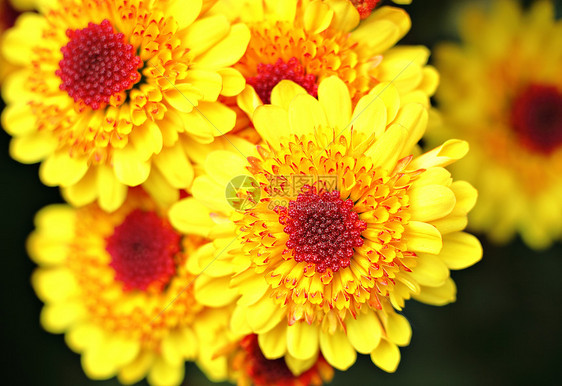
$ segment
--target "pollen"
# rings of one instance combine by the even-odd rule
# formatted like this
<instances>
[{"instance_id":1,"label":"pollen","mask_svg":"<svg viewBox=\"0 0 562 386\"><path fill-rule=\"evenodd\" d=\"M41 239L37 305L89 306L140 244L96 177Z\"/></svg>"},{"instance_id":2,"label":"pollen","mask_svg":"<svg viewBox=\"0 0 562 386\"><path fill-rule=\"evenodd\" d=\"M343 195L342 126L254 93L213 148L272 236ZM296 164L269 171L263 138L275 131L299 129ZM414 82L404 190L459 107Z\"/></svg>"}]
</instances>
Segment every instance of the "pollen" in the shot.
<instances>
[{"instance_id":1,"label":"pollen","mask_svg":"<svg viewBox=\"0 0 562 386\"><path fill-rule=\"evenodd\" d=\"M537 84L533 84L523 91L513 102L511 121L514 130L524 146L532 150L548 154L559 148L562 144L562 93L554 86Z\"/></svg>"},{"instance_id":2,"label":"pollen","mask_svg":"<svg viewBox=\"0 0 562 386\"><path fill-rule=\"evenodd\" d=\"M340 268L348 267L354 254L354 248L362 246L364 241L360 233L368 227L365 222L360 220L358 215L353 209L353 200L341 200L338 190L317 194L315 187L305 185L295 201L290 201L288 207L277 207L276 211L279 215L279 221L284 227L284 232L290 236L286 244L286 253L293 249L294 261L301 262L315 263L316 271L321 273L329 269L336 273Z\"/></svg>"},{"instance_id":3,"label":"pollen","mask_svg":"<svg viewBox=\"0 0 562 386\"><path fill-rule=\"evenodd\" d=\"M124 33L116 33L108 20L104 20L99 24L89 23L86 28L66 31L69 41L61 50L63 58L59 63L59 68L55 73L61 80L60 89L65 91L77 102L81 101L95 110L109 103L112 96L130 88L141 79L138 69L142 67L142 60L136 55L132 45L125 42Z\"/></svg>"},{"instance_id":4,"label":"pollen","mask_svg":"<svg viewBox=\"0 0 562 386\"><path fill-rule=\"evenodd\" d=\"M312 96L317 97L318 86L316 82L316 77L312 74L305 74L305 70L296 57L292 57L285 63L280 57L275 64L269 64L259 63L257 66L257 75L247 79L247 83L252 85L264 104L270 104L270 97L272 89L282 80L290 80L300 85Z\"/></svg>"},{"instance_id":5,"label":"pollen","mask_svg":"<svg viewBox=\"0 0 562 386\"><path fill-rule=\"evenodd\" d=\"M121 224L114 229L114 233L107 239L106 251L112 256L110 265L115 271L115 280L123 282L125 290L132 290L136 289L144 291L150 287L161 291L176 273L174 256L180 252L180 237L171 227L167 221L161 218L155 212L148 212L137 209L129 214Z\"/></svg>"}]
</instances>

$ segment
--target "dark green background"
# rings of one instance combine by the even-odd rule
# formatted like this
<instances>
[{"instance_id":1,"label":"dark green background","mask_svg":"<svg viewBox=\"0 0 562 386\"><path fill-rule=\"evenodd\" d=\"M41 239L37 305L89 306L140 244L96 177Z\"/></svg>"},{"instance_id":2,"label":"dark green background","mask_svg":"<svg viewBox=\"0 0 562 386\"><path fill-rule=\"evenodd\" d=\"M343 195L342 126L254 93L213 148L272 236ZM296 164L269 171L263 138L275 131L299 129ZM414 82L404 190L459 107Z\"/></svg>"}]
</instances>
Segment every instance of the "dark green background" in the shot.
<instances>
[{"instance_id":1,"label":"dark green background","mask_svg":"<svg viewBox=\"0 0 562 386\"><path fill-rule=\"evenodd\" d=\"M503 248L491 245L481 236L485 251L483 260L472 268L451 274L458 285L458 299L456 303L443 307L433 307L409 301L404 312L413 327L413 337L410 346L402 349L402 360L396 374L387 374L372 364L368 356L360 356L355 366L346 372L337 372L332 385L365 384L393 385L510 384L556 384L560 374L562 342L562 248L560 242L546 252L538 253L531 250L518 240ZM34 266L27 257L24 247L25 238L32 229L32 220L36 211L48 204L61 201L58 190L41 185L37 176L38 166L20 165L8 157L8 134L0 131L1 203L0 277L2 360L2 383L12 385L117 385L115 379L102 382L88 380L81 371L79 356L67 349L62 336L48 334L41 329L38 322L41 305L31 289L29 278ZM402 42L432 46L437 40L454 37L455 20L450 11L459 1L414 0L413 5L405 6L412 18L413 29ZM194 366L189 364L186 373L186 384L197 385L210 384Z\"/></svg>"}]
</instances>

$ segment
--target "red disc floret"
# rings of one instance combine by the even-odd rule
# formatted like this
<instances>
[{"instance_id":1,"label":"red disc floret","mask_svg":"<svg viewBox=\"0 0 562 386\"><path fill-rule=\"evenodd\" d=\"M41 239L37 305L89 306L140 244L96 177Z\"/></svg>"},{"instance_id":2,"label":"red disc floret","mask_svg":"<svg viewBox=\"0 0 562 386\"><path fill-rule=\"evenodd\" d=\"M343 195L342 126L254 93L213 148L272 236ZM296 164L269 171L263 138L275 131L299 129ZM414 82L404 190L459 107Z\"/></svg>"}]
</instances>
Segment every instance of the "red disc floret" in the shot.
<instances>
[{"instance_id":1,"label":"red disc floret","mask_svg":"<svg viewBox=\"0 0 562 386\"><path fill-rule=\"evenodd\" d=\"M359 13L361 19L364 19L368 17L372 12L372 11L377 5L380 1L381 0L351 0L352 4L355 6Z\"/></svg>"},{"instance_id":2,"label":"red disc floret","mask_svg":"<svg viewBox=\"0 0 562 386\"><path fill-rule=\"evenodd\" d=\"M562 93L556 86L537 84L532 84L516 97L512 105L511 123L515 132L524 146L532 150L548 154L562 146Z\"/></svg>"},{"instance_id":3,"label":"red disc floret","mask_svg":"<svg viewBox=\"0 0 562 386\"><path fill-rule=\"evenodd\" d=\"M59 69L55 72L61 79L60 89L66 91L76 102L81 101L95 110L110 102L110 97L130 88L141 78L138 70L143 64L141 58L135 55L135 51L132 45L125 42L124 33L116 33L108 20L104 20L99 24L89 23L86 28L73 30L69 28L66 33L70 40L61 50L63 58L59 63Z\"/></svg>"},{"instance_id":4,"label":"red disc floret","mask_svg":"<svg viewBox=\"0 0 562 386\"><path fill-rule=\"evenodd\" d=\"M258 75L248 78L247 83L253 87L264 104L270 104L270 97L272 89L282 80L290 80L300 85L312 96L317 97L318 86L316 82L316 77L311 74L305 74L305 70L296 57L292 57L285 63L280 57L275 64L266 64L260 63L257 67L257 71Z\"/></svg>"},{"instance_id":5,"label":"red disc floret","mask_svg":"<svg viewBox=\"0 0 562 386\"><path fill-rule=\"evenodd\" d=\"M115 280L123 282L125 290L146 290L150 287L160 290L167 285L176 272L175 255L180 252L180 237L166 220L160 217L155 213L136 209L129 214L119 226L115 227L113 234L107 238L106 249L111 258L110 266L115 270Z\"/></svg>"},{"instance_id":6,"label":"red disc floret","mask_svg":"<svg viewBox=\"0 0 562 386\"><path fill-rule=\"evenodd\" d=\"M284 232L289 235L289 239L286 243L286 252L292 250L294 258L297 262L303 262L314 263L316 271L321 273L329 269L335 272L350 265L350 260L354 253L354 248L362 246L364 241L360 233L367 228L366 222L360 220L358 215L353 209L354 204L350 199L343 201L338 191L318 193L314 187L305 185L296 200L289 202L288 207L277 207L276 211L279 215L279 222L284 226Z\"/></svg>"}]
</instances>

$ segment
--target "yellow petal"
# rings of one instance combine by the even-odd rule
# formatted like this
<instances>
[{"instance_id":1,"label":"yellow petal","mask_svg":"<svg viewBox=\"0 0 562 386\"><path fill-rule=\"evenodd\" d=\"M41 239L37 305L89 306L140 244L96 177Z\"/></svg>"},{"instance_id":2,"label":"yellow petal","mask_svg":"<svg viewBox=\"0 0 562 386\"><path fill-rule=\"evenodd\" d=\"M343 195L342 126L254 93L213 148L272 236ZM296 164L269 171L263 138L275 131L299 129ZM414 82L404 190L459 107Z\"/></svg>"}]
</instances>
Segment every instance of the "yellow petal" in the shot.
<instances>
[{"instance_id":1,"label":"yellow petal","mask_svg":"<svg viewBox=\"0 0 562 386\"><path fill-rule=\"evenodd\" d=\"M244 156L237 152L218 150L210 154L205 161L205 169L210 177L218 184L225 187L234 178L238 176L247 176L249 173L246 168L248 164Z\"/></svg>"},{"instance_id":2,"label":"yellow petal","mask_svg":"<svg viewBox=\"0 0 562 386\"><path fill-rule=\"evenodd\" d=\"M180 196L178 189L171 186L166 178L161 174L157 168L153 168L147 179L142 185L143 189L152 197L159 206L164 207L168 207L174 203L177 202Z\"/></svg>"},{"instance_id":3,"label":"yellow petal","mask_svg":"<svg viewBox=\"0 0 562 386\"><path fill-rule=\"evenodd\" d=\"M456 181L451 184L450 188L454 192L456 199L456 205L454 211L462 213L467 213L473 208L476 203L478 194L475 188L469 183L465 181Z\"/></svg>"},{"instance_id":4,"label":"yellow petal","mask_svg":"<svg viewBox=\"0 0 562 386\"><path fill-rule=\"evenodd\" d=\"M38 162L46 158L56 150L58 142L50 132L43 131L27 136L13 138L10 142L10 149L9 147L10 156L20 162L29 164Z\"/></svg>"},{"instance_id":5,"label":"yellow petal","mask_svg":"<svg viewBox=\"0 0 562 386\"><path fill-rule=\"evenodd\" d=\"M407 135L407 131L402 127L398 125L391 125L374 144L364 153L371 158L375 166L379 166L388 171L393 170L399 158L404 141Z\"/></svg>"},{"instance_id":6,"label":"yellow petal","mask_svg":"<svg viewBox=\"0 0 562 386\"><path fill-rule=\"evenodd\" d=\"M215 102L200 102L197 110L184 117L186 131L197 136L201 131L205 137L207 132L209 133L214 137L222 136L234 128L236 117L236 113L231 109L221 103Z\"/></svg>"},{"instance_id":7,"label":"yellow petal","mask_svg":"<svg viewBox=\"0 0 562 386\"><path fill-rule=\"evenodd\" d=\"M135 186L139 185L145 181L149 175L151 166L149 162L139 159L135 151L129 147L121 149L116 149L113 154L113 161L115 174L118 180L122 183L129 186Z\"/></svg>"},{"instance_id":8,"label":"yellow petal","mask_svg":"<svg viewBox=\"0 0 562 386\"><path fill-rule=\"evenodd\" d=\"M271 360L279 358L285 355L287 351L287 341L286 337L287 333L287 327L286 323L281 322L274 328L264 333L258 335L258 342L261 350L263 354L266 358Z\"/></svg>"},{"instance_id":9,"label":"yellow petal","mask_svg":"<svg viewBox=\"0 0 562 386\"><path fill-rule=\"evenodd\" d=\"M284 358L287 366L294 376L298 376L310 369L318 360L318 356L316 355L308 359L304 360L298 359L287 353Z\"/></svg>"},{"instance_id":10,"label":"yellow petal","mask_svg":"<svg viewBox=\"0 0 562 386\"><path fill-rule=\"evenodd\" d=\"M142 380L146 375L149 370L152 366L154 362L154 355L151 351L147 350L143 350L134 360L119 370L118 377L119 381L124 384L133 384Z\"/></svg>"},{"instance_id":11,"label":"yellow petal","mask_svg":"<svg viewBox=\"0 0 562 386\"><path fill-rule=\"evenodd\" d=\"M229 34L230 24L224 15L214 15L213 16L202 18L195 21L187 30L182 38L184 45L190 48L190 54L195 58L207 51Z\"/></svg>"},{"instance_id":12,"label":"yellow petal","mask_svg":"<svg viewBox=\"0 0 562 386\"><path fill-rule=\"evenodd\" d=\"M398 347L394 344L383 339L377 347L371 354L371 359L373 363L383 370L387 372L391 373L395 372L397 368L400 361L400 352Z\"/></svg>"},{"instance_id":13,"label":"yellow petal","mask_svg":"<svg viewBox=\"0 0 562 386\"><path fill-rule=\"evenodd\" d=\"M38 13L26 12L18 17L15 27L4 32L2 39L3 41L1 46L2 50L2 56L12 63L18 65L25 66L30 65L33 57L37 42L42 41L42 31L48 29L48 24L44 17Z\"/></svg>"},{"instance_id":14,"label":"yellow petal","mask_svg":"<svg viewBox=\"0 0 562 386\"><path fill-rule=\"evenodd\" d=\"M211 277L204 275L199 275L195 281L195 298L202 304L211 307L222 307L234 302L238 296L238 294L236 290L230 288L229 284L230 282L230 277L211 278Z\"/></svg>"},{"instance_id":15,"label":"yellow petal","mask_svg":"<svg viewBox=\"0 0 562 386\"><path fill-rule=\"evenodd\" d=\"M34 272L31 279L33 287L38 297L46 303L53 302L63 301L77 294L79 288L72 272L64 267L54 267L50 269L39 269Z\"/></svg>"},{"instance_id":16,"label":"yellow petal","mask_svg":"<svg viewBox=\"0 0 562 386\"><path fill-rule=\"evenodd\" d=\"M319 129L327 127L327 121L325 113L317 99L308 94L299 94L290 102L288 113L290 128L290 133L299 136L315 133Z\"/></svg>"},{"instance_id":17,"label":"yellow petal","mask_svg":"<svg viewBox=\"0 0 562 386\"><path fill-rule=\"evenodd\" d=\"M167 6L167 11L169 15L173 15L174 19L178 24L179 29L184 28L190 25L196 20L200 13L202 8L202 0L194 0L189 2L189 7L187 7L183 1L179 0L172 0Z\"/></svg>"},{"instance_id":18,"label":"yellow petal","mask_svg":"<svg viewBox=\"0 0 562 386\"><path fill-rule=\"evenodd\" d=\"M408 133L403 149L406 154L401 154L404 156L411 155L414 147L422 137L426 130L428 119L428 111L424 106L418 103L410 103L401 107L394 121L394 123L399 125L407 129Z\"/></svg>"},{"instance_id":19,"label":"yellow petal","mask_svg":"<svg viewBox=\"0 0 562 386\"><path fill-rule=\"evenodd\" d=\"M440 306L456 301L456 286L452 279L448 278L442 286L438 287L422 287L420 294L414 294L413 297L417 300L431 305Z\"/></svg>"},{"instance_id":20,"label":"yellow petal","mask_svg":"<svg viewBox=\"0 0 562 386\"><path fill-rule=\"evenodd\" d=\"M419 188L411 189L408 192L410 207L410 211L412 220L421 221L430 221L445 217L452 211L456 203L456 199L452 190L447 187L440 185L427 185Z\"/></svg>"},{"instance_id":21,"label":"yellow petal","mask_svg":"<svg viewBox=\"0 0 562 386\"><path fill-rule=\"evenodd\" d=\"M355 108L353 114L350 124L346 128L348 132L350 126L354 132L356 131L368 138L372 136L376 138L380 137L384 132L386 128L386 123L387 119L386 114L386 107L383 100L376 94L368 94L360 99Z\"/></svg>"},{"instance_id":22,"label":"yellow petal","mask_svg":"<svg viewBox=\"0 0 562 386\"><path fill-rule=\"evenodd\" d=\"M257 94L255 90L252 86L246 84L245 88L243 90L237 97L237 103L240 108L251 118L252 118L257 107L263 105L263 104L260 98Z\"/></svg>"},{"instance_id":23,"label":"yellow petal","mask_svg":"<svg viewBox=\"0 0 562 386\"><path fill-rule=\"evenodd\" d=\"M83 351L90 347L98 345L103 339L103 331L99 326L92 323L83 323L73 326L65 335L65 340L70 349L78 353Z\"/></svg>"},{"instance_id":24,"label":"yellow petal","mask_svg":"<svg viewBox=\"0 0 562 386\"><path fill-rule=\"evenodd\" d=\"M99 193L97 187L97 171L98 167L91 167L80 181L73 185L60 189L64 199L72 205L78 207L91 203L97 199Z\"/></svg>"},{"instance_id":25,"label":"yellow petal","mask_svg":"<svg viewBox=\"0 0 562 386\"><path fill-rule=\"evenodd\" d=\"M157 358L154 363L148 374L147 380L150 384L171 386L180 385L184 378L185 364L177 365L171 364L166 361L162 358Z\"/></svg>"},{"instance_id":26,"label":"yellow petal","mask_svg":"<svg viewBox=\"0 0 562 386\"><path fill-rule=\"evenodd\" d=\"M305 322L298 322L293 325L287 327L287 349L290 354L297 359L305 360L317 355L319 350L318 333L318 327L310 325Z\"/></svg>"},{"instance_id":27,"label":"yellow petal","mask_svg":"<svg viewBox=\"0 0 562 386\"><path fill-rule=\"evenodd\" d=\"M404 346L408 345L411 339L412 334L412 330L410 325L407 319L402 315L393 312L388 314L384 324L385 324L385 330L387 335L387 339L393 343L400 346Z\"/></svg>"},{"instance_id":28,"label":"yellow petal","mask_svg":"<svg viewBox=\"0 0 562 386\"><path fill-rule=\"evenodd\" d=\"M432 255L422 253L418 253L418 256L416 266L412 268L412 272L410 274L418 283L424 286L436 287L443 285L449 276L449 271L447 267L440 258ZM441 252L442 254L445 249L445 243Z\"/></svg>"},{"instance_id":29,"label":"yellow petal","mask_svg":"<svg viewBox=\"0 0 562 386\"><path fill-rule=\"evenodd\" d=\"M41 165L39 171L39 175L43 183L49 186L57 186L55 185L69 186L79 181L86 173L88 169L88 164L86 158L72 158L67 151L62 150L54 153L45 160Z\"/></svg>"},{"instance_id":30,"label":"yellow petal","mask_svg":"<svg viewBox=\"0 0 562 386\"><path fill-rule=\"evenodd\" d=\"M293 81L287 80L281 80L272 90L270 98L271 104L282 107L285 110L289 111L289 106L291 102L297 95L302 94L308 94L306 90L301 86Z\"/></svg>"},{"instance_id":31,"label":"yellow petal","mask_svg":"<svg viewBox=\"0 0 562 386\"><path fill-rule=\"evenodd\" d=\"M144 161L148 160L152 155L160 152L163 145L163 141L162 134L157 124L151 121L148 121L141 126L136 127L131 133L129 137L130 138L130 142L134 147L139 158Z\"/></svg>"},{"instance_id":32,"label":"yellow petal","mask_svg":"<svg viewBox=\"0 0 562 386\"><path fill-rule=\"evenodd\" d=\"M280 107L273 105L265 105L257 108L252 119L256 129L264 141L273 145L274 146L279 146L282 136L287 136L290 132L289 119L286 111Z\"/></svg>"},{"instance_id":33,"label":"yellow petal","mask_svg":"<svg viewBox=\"0 0 562 386\"><path fill-rule=\"evenodd\" d=\"M357 354L355 350L349 341L343 330L338 329L335 333L331 334L322 330L320 333L320 347L323 355L330 365L339 370L344 371L351 367L355 362Z\"/></svg>"},{"instance_id":34,"label":"yellow petal","mask_svg":"<svg viewBox=\"0 0 562 386\"><path fill-rule=\"evenodd\" d=\"M368 354L376 348L380 341L382 332L380 323L374 312L368 311L365 313L360 313L355 320L355 318L350 318L346 319L347 335L349 341L358 352L364 354Z\"/></svg>"},{"instance_id":35,"label":"yellow petal","mask_svg":"<svg viewBox=\"0 0 562 386\"><path fill-rule=\"evenodd\" d=\"M37 130L37 120L31 109L30 105L22 103L15 103L7 106L2 113L2 126L9 135L16 136L24 136L32 134Z\"/></svg>"},{"instance_id":36,"label":"yellow petal","mask_svg":"<svg viewBox=\"0 0 562 386\"><path fill-rule=\"evenodd\" d=\"M334 16L332 19L331 27L337 30L344 31L348 32L355 28L360 22L360 17L357 9L353 6L351 2L347 1L335 0L324 0L334 11Z\"/></svg>"},{"instance_id":37,"label":"yellow petal","mask_svg":"<svg viewBox=\"0 0 562 386\"><path fill-rule=\"evenodd\" d=\"M163 149L160 153L153 158L153 162L167 182L173 187L177 189L185 189L191 185L194 177L194 170L181 145L178 142L175 146Z\"/></svg>"},{"instance_id":38,"label":"yellow petal","mask_svg":"<svg viewBox=\"0 0 562 386\"><path fill-rule=\"evenodd\" d=\"M277 326L286 317L286 309L281 307L271 298L269 293L266 293L259 301L252 305L246 307L246 318L253 331L259 334L267 332Z\"/></svg>"},{"instance_id":39,"label":"yellow petal","mask_svg":"<svg viewBox=\"0 0 562 386\"><path fill-rule=\"evenodd\" d=\"M351 117L351 102L348 88L342 80L337 77L333 76L323 80L318 87L318 99L324 110L327 118L328 126L339 131L347 127Z\"/></svg>"},{"instance_id":40,"label":"yellow petal","mask_svg":"<svg viewBox=\"0 0 562 386\"><path fill-rule=\"evenodd\" d=\"M235 96L242 92L246 84L245 79L240 72L232 68L227 68L217 71L222 78L222 86L221 95L227 96Z\"/></svg>"},{"instance_id":41,"label":"yellow petal","mask_svg":"<svg viewBox=\"0 0 562 386\"><path fill-rule=\"evenodd\" d=\"M464 269L478 262L482 257L483 252L482 247L478 239L473 235L463 232L456 232L444 236L443 241L443 248L438 257L451 269Z\"/></svg>"},{"instance_id":42,"label":"yellow petal","mask_svg":"<svg viewBox=\"0 0 562 386\"><path fill-rule=\"evenodd\" d=\"M217 73L218 72L200 69L194 69L187 72L185 80L200 91L202 95L202 100L207 101L216 101L222 89L222 77Z\"/></svg>"},{"instance_id":43,"label":"yellow petal","mask_svg":"<svg viewBox=\"0 0 562 386\"><path fill-rule=\"evenodd\" d=\"M194 198L187 198L178 202L171 207L169 213L170 222L178 230L185 234L192 234L206 237L211 228L214 224L210 217L210 211L202 204Z\"/></svg>"},{"instance_id":44,"label":"yellow petal","mask_svg":"<svg viewBox=\"0 0 562 386\"><path fill-rule=\"evenodd\" d=\"M233 212L234 209L228 204L225 194L226 186L221 186L218 184L208 176L200 176L195 179L192 186L192 193L195 198L208 207L213 209L221 213L226 214Z\"/></svg>"},{"instance_id":45,"label":"yellow petal","mask_svg":"<svg viewBox=\"0 0 562 386\"><path fill-rule=\"evenodd\" d=\"M109 212L116 210L123 204L127 195L127 187L117 179L113 169L106 165L100 165L97 167L96 190L99 194L99 204L102 209Z\"/></svg>"},{"instance_id":46,"label":"yellow petal","mask_svg":"<svg viewBox=\"0 0 562 386\"><path fill-rule=\"evenodd\" d=\"M200 56L197 59L193 66L195 68L205 68L218 69L231 66L239 60L245 52L250 39L250 32L248 28L245 24L236 24L231 27L229 35Z\"/></svg>"},{"instance_id":47,"label":"yellow petal","mask_svg":"<svg viewBox=\"0 0 562 386\"><path fill-rule=\"evenodd\" d=\"M304 22L305 30L310 33L315 34L320 33L329 27L332 21L334 15L334 11L326 4L319 1L313 1L306 7L304 15Z\"/></svg>"},{"instance_id":48,"label":"yellow petal","mask_svg":"<svg viewBox=\"0 0 562 386\"><path fill-rule=\"evenodd\" d=\"M408 169L413 170L421 168L426 169L437 166L446 166L464 157L467 153L469 149L468 142L454 139L447 141L442 145L414 159L409 165Z\"/></svg>"},{"instance_id":49,"label":"yellow petal","mask_svg":"<svg viewBox=\"0 0 562 386\"><path fill-rule=\"evenodd\" d=\"M407 224L402 240L406 241L408 250L415 252L424 252L432 254L437 254L441 251L442 245L442 240L441 235L435 227L426 223L416 221L412 221Z\"/></svg>"},{"instance_id":50,"label":"yellow petal","mask_svg":"<svg viewBox=\"0 0 562 386\"><path fill-rule=\"evenodd\" d=\"M54 303L46 304L41 311L40 318L40 322L44 329L52 333L62 333L72 326L72 325L85 317L87 311L86 311L81 303L74 301L70 301L66 301L61 303Z\"/></svg>"}]
</instances>

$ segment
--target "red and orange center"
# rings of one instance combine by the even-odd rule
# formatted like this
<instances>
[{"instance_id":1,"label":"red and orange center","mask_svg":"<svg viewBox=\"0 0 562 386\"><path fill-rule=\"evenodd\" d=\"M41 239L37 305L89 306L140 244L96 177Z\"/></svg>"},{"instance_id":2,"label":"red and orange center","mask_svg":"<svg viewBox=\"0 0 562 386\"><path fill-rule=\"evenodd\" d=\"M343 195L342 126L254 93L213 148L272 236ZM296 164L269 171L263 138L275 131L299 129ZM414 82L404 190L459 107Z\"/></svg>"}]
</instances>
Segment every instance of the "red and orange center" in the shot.
<instances>
[{"instance_id":1,"label":"red and orange center","mask_svg":"<svg viewBox=\"0 0 562 386\"><path fill-rule=\"evenodd\" d=\"M161 218L155 212L148 212L137 209L128 215L122 223L114 229L114 233L107 239L106 249L111 258L110 266L115 270L115 280L123 282L125 290L146 290L150 287L159 290L164 288L176 273L175 256L180 250L180 236L175 232L167 221Z\"/></svg>"},{"instance_id":2,"label":"red and orange center","mask_svg":"<svg viewBox=\"0 0 562 386\"><path fill-rule=\"evenodd\" d=\"M285 254L292 250L295 261L315 264L316 271L321 273L329 269L335 272L350 265L350 260L354 253L354 248L364 245L361 233L367 226L365 222L360 220L357 213L353 209L354 203L350 200L341 200L339 191L317 193L315 188L306 185L295 201L290 201L288 207L277 207L276 211L279 215L279 221L284 227L284 232L290 236L286 244Z\"/></svg>"},{"instance_id":3,"label":"red and orange center","mask_svg":"<svg viewBox=\"0 0 562 386\"><path fill-rule=\"evenodd\" d=\"M76 102L81 101L95 110L110 102L110 97L130 88L141 78L137 70L142 67L142 60L135 53L134 46L125 42L124 33L116 33L108 20L104 20L101 24L89 23L86 28L73 30L68 29L66 33L70 40L61 50L63 58L59 63L59 69L55 72L61 79L60 89L66 91Z\"/></svg>"},{"instance_id":4,"label":"red and orange center","mask_svg":"<svg viewBox=\"0 0 562 386\"><path fill-rule=\"evenodd\" d=\"M381 0L351 0L352 4L355 6L359 13L361 19L365 19L366 18L370 15L372 11L377 5L380 1Z\"/></svg>"},{"instance_id":5,"label":"red and orange center","mask_svg":"<svg viewBox=\"0 0 562 386\"><path fill-rule=\"evenodd\" d=\"M548 154L562 146L562 94L559 89L554 86L537 84L532 84L519 95L513 102L511 119L513 128L523 145L532 150L542 152Z\"/></svg>"},{"instance_id":6,"label":"red and orange center","mask_svg":"<svg viewBox=\"0 0 562 386\"><path fill-rule=\"evenodd\" d=\"M240 343L246 354L246 371L256 386L275 385L286 385L296 378L287 366L283 358L271 360L265 358L259 346L256 335L248 335L242 339Z\"/></svg>"},{"instance_id":7,"label":"red and orange center","mask_svg":"<svg viewBox=\"0 0 562 386\"><path fill-rule=\"evenodd\" d=\"M317 97L318 86L316 82L316 77L311 74L306 74L303 67L296 57L292 57L285 63L280 57L275 64L267 64L261 63L257 65L257 75L247 79L247 83L253 87L264 104L269 104L272 89L282 80L290 80L300 85L312 96Z\"/></svg>"}]
</instances>

